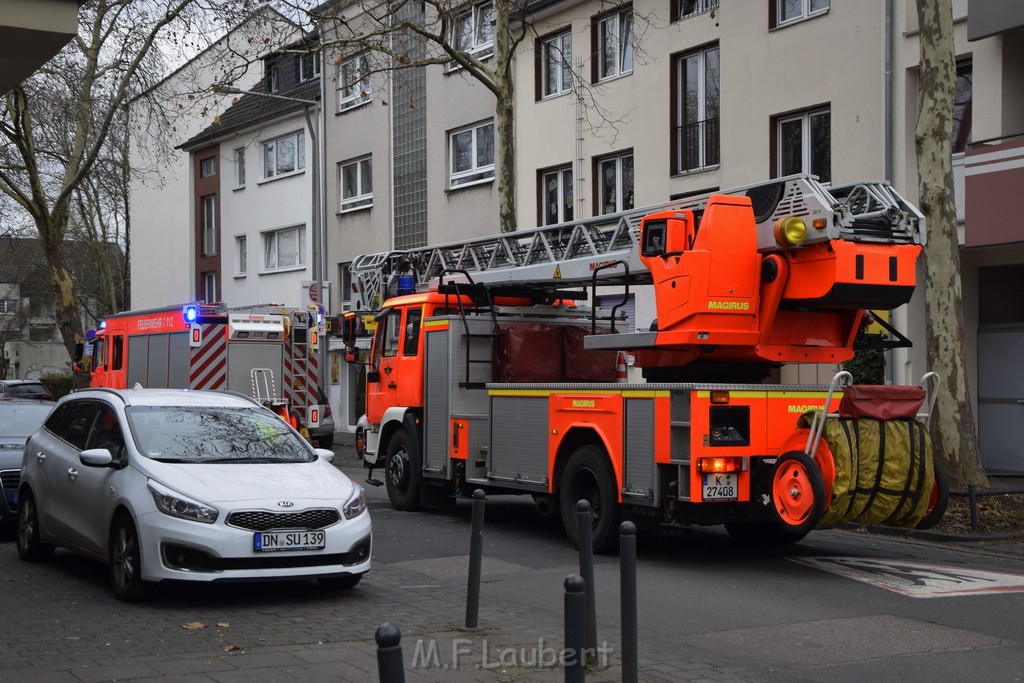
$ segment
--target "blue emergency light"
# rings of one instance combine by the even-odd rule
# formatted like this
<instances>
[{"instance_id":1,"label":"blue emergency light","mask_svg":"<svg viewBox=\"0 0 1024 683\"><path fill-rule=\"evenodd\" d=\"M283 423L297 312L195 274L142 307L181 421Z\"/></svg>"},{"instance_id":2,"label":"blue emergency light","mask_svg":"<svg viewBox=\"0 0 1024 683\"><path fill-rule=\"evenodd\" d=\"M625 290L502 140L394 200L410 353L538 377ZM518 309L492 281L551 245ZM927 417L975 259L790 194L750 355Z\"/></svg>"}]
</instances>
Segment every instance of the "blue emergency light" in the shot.
<instances>
[{"instance_id":1,"label":"blue emergency light","mask_svg":"<svg viewBox=\"0 0 1024 683\"><path fill-rule=\"evenodd\" d=\"M199 312L198 307L194 305L185 305L183 311L184 321L189 324L196 322L198 318Z\"/></svg>"}]
</instances>

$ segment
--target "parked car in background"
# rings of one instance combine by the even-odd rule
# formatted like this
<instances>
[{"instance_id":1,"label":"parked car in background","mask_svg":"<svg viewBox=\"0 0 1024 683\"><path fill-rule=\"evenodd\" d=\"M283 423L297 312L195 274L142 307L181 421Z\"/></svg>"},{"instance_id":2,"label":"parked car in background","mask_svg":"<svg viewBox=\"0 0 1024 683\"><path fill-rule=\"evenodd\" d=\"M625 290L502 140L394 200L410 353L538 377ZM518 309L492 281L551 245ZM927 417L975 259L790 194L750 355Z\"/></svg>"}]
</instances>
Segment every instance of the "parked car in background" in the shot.
<instances>
[{"instance_id":1,"label":"parked car in background","mask_svg":"<svg viewBox=\"0 0 1024 683\"><path fill-rule=\"evenodd\" d=\"M8 519L16 516L20 473L25 445L28 439L42 424L54 406L53 402L27 399L12 399L0 401L0 491L2 491L2 503L0 503L0 519Z\"/></svg>"},{"instance_id":2,"label":"parked car in background","mask_svg":"<svg viewBox=\"0 0 1024 683\"><path fill-rule=\"evenodd\" d=\"M29 380L0 380L0 398L23 398L52 401L53 397L49 389L40 380Z\"/></svg>"},{"instance_id":3,"label":"parked car in background","mask_svg":"<svg viewBox=\"0 0 1024 683\"><path fill-rule=\"evenodd\" d=\"M58 545L107 563L111 587L117 598L128 601L144 598L152 582L315 578L328 587L353 587L370 568L371 524L362 489L331 464L332 452L313 448L285 421L248 396L227 392L135 388L81 390L61 399L41 429L28 441L22 466L16 543L19 556L26 561L46 560Z\"/></svg>"}]
</instances>

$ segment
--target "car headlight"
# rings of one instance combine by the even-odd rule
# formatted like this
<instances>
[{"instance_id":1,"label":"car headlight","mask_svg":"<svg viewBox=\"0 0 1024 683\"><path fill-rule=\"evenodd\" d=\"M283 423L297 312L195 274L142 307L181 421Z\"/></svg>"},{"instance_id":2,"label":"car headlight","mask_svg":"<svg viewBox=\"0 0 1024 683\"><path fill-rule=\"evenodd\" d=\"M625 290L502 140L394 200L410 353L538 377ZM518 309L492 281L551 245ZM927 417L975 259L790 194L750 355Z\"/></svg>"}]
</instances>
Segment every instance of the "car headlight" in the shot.
<instances>
[{"instance_id":1,"label":"car headlight","mask_svg":"<svg viewBox=\"0 0 1024 683\"><path fill-rule=\"evenodd\" d=\"M217 509L201 503L174 491L152 480L148 480L148 487L152 495L157 508L163 513L174 517L211 524L215 522L219 514Z\"/></svg>"},{"instance_id":2,"label":"car headlight","mask_svg":"<svg viewBox=\"0 0 1024 683\"><path fill-rule=\"evenodd\" d=\"M352 519L363 513L366 509L366 501L363 486L356 484L352 493L342 508L344 515L346 519Z\"/></svg>"}]
</instances>

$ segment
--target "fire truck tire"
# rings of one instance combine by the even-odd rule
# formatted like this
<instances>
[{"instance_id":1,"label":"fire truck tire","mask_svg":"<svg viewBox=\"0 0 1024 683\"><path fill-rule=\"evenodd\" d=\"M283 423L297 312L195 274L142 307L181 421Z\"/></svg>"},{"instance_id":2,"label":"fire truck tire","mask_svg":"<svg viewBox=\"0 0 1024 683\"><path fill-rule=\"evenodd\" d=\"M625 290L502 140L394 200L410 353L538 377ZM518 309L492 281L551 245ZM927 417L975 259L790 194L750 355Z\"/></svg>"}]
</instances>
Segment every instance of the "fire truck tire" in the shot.
<instances>
[{"instance_id":1,"label":"fire truck tire","mask_svg":"<svg viewBox=\"0 0 1024 683\"><path fill-rule=\"evenodd\" d=\"M594 553L614 553L618 543L618 527L621 511L617 498L615 474L605 453L600 447L589 445L580 447L571 454L562 475L559 498L560 508L564 529L571 542L578 547L580 542L576 507L578 500L585 499L591 504L592 526L592 546Z\"/></svg>"},{"instance_id":2,"label":"fire truck tire","mask_svg":"<svg viewBox=\"0 0 1024 683\"><path fill-rule=\"evenodd\" d=\"M795 536L794 541L803 537L816 526L825 510L825 487L822 473L813 459L802 451L789 451L780 456L776 463L771 479L772 506L779 526L788 535Z\"/></svg>"},{"instance_id":3,"label":"fire truck tire","mask_svg":"<svg viewBox=\"0 0 1024 683\"><path fill-rule=\"evenodd\" d=\"M413 446L408 433L402 428L393 434L388 444L386 460L384 465L386 488L390 502L395 509L406 511L419 510L422 475L418 452Z\"/></svg>"},{"instance_id":4,"label":"fire truck tire","mask_svg":"<svg viewBox=\"0 0 1024 683\"><path fill-rule=\"evenodd\" d=\"M931 529L942 520L949 503L949 479L943 463L939 457L933 455L934 484L930 497L928 510L922 519L915 525L915 529Z\"/></svg>"}]
</instances>

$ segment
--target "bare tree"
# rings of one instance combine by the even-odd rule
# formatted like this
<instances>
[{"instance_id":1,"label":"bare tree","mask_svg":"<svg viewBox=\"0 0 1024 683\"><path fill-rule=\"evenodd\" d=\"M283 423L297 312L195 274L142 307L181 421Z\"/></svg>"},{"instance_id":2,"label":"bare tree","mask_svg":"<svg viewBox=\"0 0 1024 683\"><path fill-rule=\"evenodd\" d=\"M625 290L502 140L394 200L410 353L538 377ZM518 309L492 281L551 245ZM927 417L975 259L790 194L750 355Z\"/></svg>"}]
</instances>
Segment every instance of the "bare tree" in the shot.
<instances>
[{"instance_id":1,"label":"bare tree","mask_svg":"<svg viewBox=\"0 0 1024 683\"><path fill-rule=\"evenodd\" d=\"M953 106L956 84L952 0L917 0L920 54L919 110L915 135L921 207L928 224L928 240L925 249L926 277L927 343L929 367L941 376L943 391L939 391L932 427L934 445L946 464L953 484L988 486L987 477L981 462L976 425L966 375L965 337L962 304L961 271L952 167Z\"/></svg>"},{"instance_id":2,"label":"bare tree","mask_svg":"<svg viewBox=\"0 0 1024 683\"><path fill-rule=\"evenodd\" d=\"M30 79L6 95L0 113L0 191L30 217L37 230L55 292L57 325L70 356L83 335L78 286L68 265L80 255L69 253L66 240L74 213L124 210L95 204L97 185L90 186L92 175L101 162L108 135L145 74L154 65L161 43L187 54L201 48L208 32L219 28L210 18L224 13L222 6L206 7L206 0L89 0L80 6L80 32L61 52Z\"/></svg>"}]
</instances>

